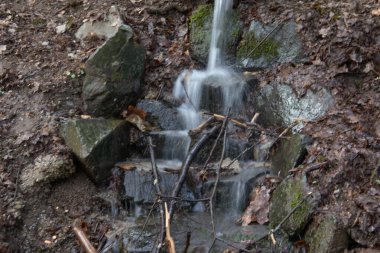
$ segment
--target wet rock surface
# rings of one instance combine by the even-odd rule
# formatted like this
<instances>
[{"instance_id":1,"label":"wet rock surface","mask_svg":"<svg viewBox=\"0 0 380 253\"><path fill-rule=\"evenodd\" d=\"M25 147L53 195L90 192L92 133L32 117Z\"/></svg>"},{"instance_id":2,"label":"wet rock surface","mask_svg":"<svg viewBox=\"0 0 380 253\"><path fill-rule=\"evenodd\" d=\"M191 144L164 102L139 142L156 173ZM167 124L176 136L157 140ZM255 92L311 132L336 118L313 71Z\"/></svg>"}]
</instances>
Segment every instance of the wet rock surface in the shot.
<instances>
[{"instance_id":1,"label":"wet rock surface","mask_svg":"<svg viewBox=\"0 0 380 253\"><path fill-rule=\"evenodd\" d=\"M349 243L348 236L344 228L342 223L332 214L324 215L318 217L309 225L305 235L305 239L309 246L310 252L321 253L327 253L342 252L347 248Z\"/></svg>"},{"instance_id":2,"label":"wet rock surface","mask_svg":"<svg viewBox=\"0 0 380 253\"><path fill-rule=\"evenodd\" d=\"M88 175L95 181L99 183L108 178L111 174L111 169L115 163L124 160L129 154L130 135L129 134L131 126L128 122L120 120L94 119L79 119L77 120L71 120L62 126L61 130L61 134L67 145L78 159L83 166Z\"/></svg>"},{"instance_id":3,"label":"wet rock surface","mask_svg":"<svg viewBox=\"0 0 380 253\"><path fill-rule=\"evenodd\" d=\"M137 103L137 107L143 109L147 114L147 121L154 124L162 130L177 130L182 128L181 120L177 110L165 105L161 102L156 100L141 100Z\"/></svg>"},{"instance_id":4,"label":"wet rock surface","mask_svg":"<svg viewBox=\"0 0 380 253\"><path fill-rule=\"evenodd\" d=\"M307 154L306 146L312 142L311 138L307 136L300 134L294 134L286 139L282 139L278 145L274 149L273 154L271 157L272 166L272 170L273 174L279 176L283 178L288 175L289 170L297 166L302 163L304 159Z\"/></svg>"},{"instance_id":5,"label":"wet rock surface","mask_svg":"<svg viewBox=\"0 0 380 253\"><path fill-rule=\"evenodd\" d=\"M62 156L49 154L50 155L40 156L35 159L34 164L29 166L22 171L21 178L22 182L20 186L23 191L31 191L35 188L54 182L61 179L67 178L75 172L75 168L72 160Z\"/></svg>"},{"instance_id":6,"label":"wet rock surface","mask_svg":"<svg viewBox=\"0 0 380 253\"><path fill-rule=\"evenodd\" d=\"M124 193L126 197L130 199L134 202L138 204L150 204L154 203L157 197L156 194L156 189L154 183L155 179L154 179L152 170L152 166L150 161L134 161L130 163L134 165L128 170L124 172ZM178 179L179 175L179 167L178 163L157 162L159 169L159 174L160 178L159 181L162 193L166 196L170 196L173 189ZM194 196L191 190L185 185L182 189L181 196L186 199L194 199Z\"/></svg>"},{"instance_id":7,"label":"wet rock surface","mask_svg":"<svg viewBox=\"0 0 380 253\"><path fill-rule=\"evenodd\" d=\"M252 21L248 31L243 36L243 38L238 47L237 52L237 58L244 68L267 68L277 63L298 62L302 59L303 55L302 43L297 31L297 24L293 22L286 22L280 25L276 29L276 25L265 25L257 21ZM273 29L277 30L271 34L271 36L266 37Z\"/></svg>"},{"instance_id":8,"label":"wet rock surface","mask_svg":"<svg viewBox=\"0 0 380 253\"><path fill-rule=\"evenodd\" d=\"M201 5L192 13L190 19L190 41L191 57L196 60L206 65L208 56L211 38L212 27L213 13L213 5L209 4ZM237 44L241 34L242 29L238 14L236 11L230 11L227 15L225 22L225 28L226 34L231 34L231 36L226 36L221 43L227 49L225 59L226 57L227 62L231 62L234 58L235 52L235 47Z\"/></svg>"},{"instance_id":9,"label":"wet rock surface","mask_svg":"<svg viewBox=\"0 0 380 253\"><path fill-rule=\"evenodd\" d=\"M282 181L278 187L274 190L271 202L269 215L270 227L274 228L305 198L310 191L310 189L307 185L306 178L296 178L288 177ZM308 223L316 203L313 201L319 196L315 195L309 196L291 216L282 224L281 229L290 236L300 235Z\"/></svg>"},{"instance_id":10,"label":"wet rock surface","mask_svg":"<svg viewBox=\"0 0 380 253\"><path fill-rule=\"evenodd\" d=\"M309 89L303 97L298 97L293 91L291 87L283 84L272 83L263 87L255 97L254 101L255 105L253 106L261 113L259 121L266 126L273 125L284 126L284 127L288 126L298 119L309 121L314 120L322 116L330 109L333 104L333 98L329 91L322 89L317 92L310 91ZM294 129L298 129L302 128L302 124L298 124Z\"/></svg>"},{"instance_id":11,"label":"wet rock surface","mask_svg":"<svg viewBox=\"0 0 380 253\"><path fill-rule=\"evenodd\" d=\"M83 85L82 95L84 102L86 111L92 115L109 117L113 115L118 116L128 105L136 103L141 91L141 84L145 61L145 49L132 40L133 32L129 26L125 25L121 25L115 35L93 53L86 63L85 69L86 75Z\"/></svg>"}]
</instances>

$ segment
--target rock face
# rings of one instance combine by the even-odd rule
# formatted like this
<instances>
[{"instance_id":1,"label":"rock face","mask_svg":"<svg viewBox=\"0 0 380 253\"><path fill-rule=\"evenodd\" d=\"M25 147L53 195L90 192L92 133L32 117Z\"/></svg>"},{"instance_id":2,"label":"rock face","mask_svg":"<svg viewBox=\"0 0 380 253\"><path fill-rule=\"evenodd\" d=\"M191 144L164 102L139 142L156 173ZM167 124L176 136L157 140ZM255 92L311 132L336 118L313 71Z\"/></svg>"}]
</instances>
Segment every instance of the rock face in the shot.
<instances>
[{"instance_id":1,"label":"rock face","mask_svg":"<svg viewBox=\"0 0 380 253\"><path fill-rule=\"evenodd\" d=\"M116 6L111 6L111 7L108 14L108 19L105 21L88 21L83 24L78 30L75 34L75 37L80 40L84 38L89 35L93 35L102 36L106 37L108 39L114 36L117 32L119 28L123 23L122 18L119 11Z\"/></svg>"},{"instance_id":2,"label":"rock face","mask_svg":"<svg viewBox=\"0 0 380 253\"><path fill-rule=\"evenodd\" d=\"M240 61L244 68L266 68L276 63L295 62L300 61L303 55L302 45L301 40L296 31L297 24L293 22L286 22L278 27L271 35L264 40L264 38L276 27L273 25L266 26L257 21L252 21L248 32L243 35L243 38L240 43L237 50L237 60Z\"/></svg>"},{"instance_id":3,"label":"rock face","mask_svg":"<svg viewBox=\"0 0 380 253\"><path fill-rule=\"evenodd\" d=\"M133 31L128 25L121 25L116 34L107 41L99 48L93 54L86 63L86 75L83 86L83 92L82 96L84 100L85 110L92 115L109 117L113 115L119 115L127 106L136 102L140 95L141 89L141 81L144 70L145 53L145 49L132 40Z\"/></svg>"},{"instance_id":4,"label":"rock face","mask_svg":"<svg viewBox=\"0 0 380 253\"><path fill-rule=\"evenodd\" d=\"M348 236L343 226L331 213L330 215L320 216L310 224L306 232L305 239L309 247L310 252L321 253L326 253L343 252L348 246Z\"/></svg>"},{"instance_id":5,"label":"rock face","mask_svg":"<svg viewBox=\"0 0 380 253\"><path fill-rule=\"evenodd\" d=\"M209 49L211 38L212 25L213 13L213 6L209 4L201 5L195 10L190 18L190 40L191 56L198 61L202 62L203 64L207 63ZM223 48L226 48L226 57L225 61L230 62L234 59L235 51L235 47L238 43L241 33L241 24L239 20L239 17L236 11L231 10L227 15L225 22L225 28L223 34L227 35L222 40Z\"/></svg>"},{"instance_id":6,"label":"rock face","mask_svg":"<svg viewBox=\"0 0 380 253\"><path fill-rule=\"evenodd\" d=\"M156 190L154 184L154 179L152 171L152 166L150 161L139 161L135 163L135 167L124 172L124 182L125 196L130 199L134 202L140 204L151 204L155 202L156 196ZM173 189L178 179L179 175L178 173L168 172L164 169L170 169L179 170L178 165L168 164L163 164L157 163L159 171L160 177L160 185L162 193L167 196L170 196ZM194 199L194 196L190 189L185 185L184 186L181 192L181 196L188 199Z\"/></svg>"},{"instance_id":7,"label":"rock face","mask_svg":"<svg viewBox=\"0 0 380 253\"><path fill-rule=\"evenodd\" d=\"M129 155L130 131L131 125L125 121L119 120L93 119L83 120L81 119L68 121L61 129L61 134L66 144L72 151L81 163L87 173L95 182L99 183L108 178L111 174L111 170L115 163L124 160Z\"/></svg>"},{"instance_id":8,"label":"rock face","mask_svg":"<svg viewBox=\"0 0 380 253\"><path fill-rule=\"evenodd\" d=\"M143 109L147 114L147 121L150 122L156 123L156 126L163 130L177 130L182 128L181 124L181 120L177 110L168 107L162 103L156 100L142 100L138 102L137 107Z\"/></svg>"},{"instance_id":9,"label":"rock face","mask_svg":"<svg viewBox=\"0 0 380 253\"><path fill-rule=\"evenodd\" d=\"M41 186L58 180L66 178L75 172L75 168L71 160L57 155L48 154L50 155L41 156L37 157L34 162L35 165L29 166L22 171L21 178L22 182L21 185L21 189L25 191L29 191L33 187L37 186Z\"/></svg>"},{"instance_id":10,"label":"rock face","mask_svg":"<svg viewBox=\"0 0 380 253\"><path fill-rule=\"evenodd\" d=\"M297 119L304 120L314 120L324 115L333 104L333 99L331 94L326 89L322 89L315 93L310 90L308 90L305 96L301 98L297 97L292 90L292 88L286 85L273 83L265 86L256 95L254 101L254 106L260 114L259 120L261 124L266 125L288 126ZM299 124L296 128L300 129L303 125Z\"/></svg>"},{"instance_id":11,"label":"rock face","mask_svg":"<svg viewBox=\"0 0 380 253\"><path fill-rule=\"evenodd\" d=\"M307 185L306 178L287 178L277 187L273 193L272 198L272 202L270 208L269 217L270 223L270 227L274 228L296 207L307 194L310 190ZM306 226L310 218L313 211L314 205L311 195L301 205L285 222L281 227L281 229L291 236L299 235ZM315 198L316 196L312 196Z\"/></svg>"},{"instance_id":12,"label":"rock face","mask_svg":"<svg viewBox=\"0 0 380 253\"><path fill-rule=\"evenodd\" d=\"M307 154L306 145L311 143L311 138L304 135L298 134L294 134L288 139L284 139L280 142L276 148L271 160L272 162L272 166L273 174L277 175L283 178L288 175L289 170L297 166L302 163L304 159Z\"/></svg>"}]
</instances>

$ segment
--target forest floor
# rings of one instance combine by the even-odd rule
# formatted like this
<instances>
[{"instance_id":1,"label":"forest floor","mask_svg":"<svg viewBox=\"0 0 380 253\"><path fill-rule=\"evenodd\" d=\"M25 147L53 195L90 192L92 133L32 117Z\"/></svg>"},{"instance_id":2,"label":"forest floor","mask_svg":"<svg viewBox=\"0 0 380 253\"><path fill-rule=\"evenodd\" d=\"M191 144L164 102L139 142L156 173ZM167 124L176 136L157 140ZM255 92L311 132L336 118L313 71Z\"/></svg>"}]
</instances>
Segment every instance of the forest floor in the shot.
<instances>
[{"instance_id":1,"label":"forest floor","mask_svg":"<svg viewBox=\"0 0 380 253\"><path fill-rule=\"evenodd\" d=\"M81 96L82 70L86 60L104 40L93 36L82 42L76 41L74 34L85 20L99 20L104 18L111 5L117 5L125 17L125 22L133 28L136 39L148 50L144 83L144 94L140 97L159 98L171 92L173 82L183 68L201 67L190 58L188 36L188 19L191 12L201 1L133 0L127 1L95 0L25 1L3 0L0 4L0 234L0 252L29 252L44 251L59 252L80 252L70 227L75 218L81 218L91 224L90 237L97 247L110 222L104 216L105 208L97 196L99 189L80 171L67 180L50 185L32 194L25 194L19 190L19 174L41 154L56 154L71 159L70 153L64 145L57 131L63 119L78 118L84 114ZM261 86L273 80L292 84L296 93L301 96L309 89L328 88L335 98L335 106L326 116L316 122L309 122L304 131L316 139L303 165L325 161L329 163L325 169L311 173L309 182L315 182L323 197L320 211L337 213L349 229L354 247L364 247L380 248L380 168L379 164L380 142L380 3L374 0L350 1L240 1L238 8L246 28L253 19L275 24L290 17L296 21L303 40L308 61L301 65L284 64L275 68L262 71L258 74ZM56 33L56 27L65 23L67 28L64 33Z\"/></svg>"}]
</instances>

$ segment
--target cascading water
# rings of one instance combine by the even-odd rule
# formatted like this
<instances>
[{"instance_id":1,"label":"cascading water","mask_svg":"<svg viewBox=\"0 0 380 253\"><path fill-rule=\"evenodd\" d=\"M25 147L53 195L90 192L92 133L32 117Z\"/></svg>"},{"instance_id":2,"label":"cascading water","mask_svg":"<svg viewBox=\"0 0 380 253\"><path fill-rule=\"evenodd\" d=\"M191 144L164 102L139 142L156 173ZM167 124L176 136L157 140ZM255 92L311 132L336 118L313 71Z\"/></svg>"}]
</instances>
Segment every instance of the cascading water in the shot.
<instances>
[{"instance_id":1,"label":"cascading water","mask_svg":"<svg viewBox=\"0 0 380 253\"><path fill-rule=\"evenodd\" d=\"M234 107L236 112L241 105L241 96L244 86L244 82L241 76L229 69L223 67L222 62L221 55L223 51L223 36L226 36L223 32L226 21L226 13L232 8L233 0L215 0L214 14L210 47L207 69L205 71L195 70L185 70L180 74L175 83L173 94L177 99L181 99L183 103L178 110L183 119L185 129L190 129L199 125L201 121L201 116L199 112L202 108L215 113L225 113L229 107ZM218 109L223 111L211 111L216 109L210 104L221 101L223 102ZM207 94L207 89L215 94ZM220 93L219 97L214 93Z\"/></svg>"}]
</instances>

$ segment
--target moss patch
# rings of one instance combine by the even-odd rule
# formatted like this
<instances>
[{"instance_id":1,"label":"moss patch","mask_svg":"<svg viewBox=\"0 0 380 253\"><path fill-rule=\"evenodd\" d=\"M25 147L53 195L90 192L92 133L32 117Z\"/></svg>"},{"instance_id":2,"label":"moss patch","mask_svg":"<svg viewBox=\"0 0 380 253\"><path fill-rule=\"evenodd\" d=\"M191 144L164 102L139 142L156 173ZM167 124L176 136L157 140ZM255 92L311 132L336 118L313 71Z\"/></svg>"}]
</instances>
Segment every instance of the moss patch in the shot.
<instances>
[{"instance_id":1,"label":"moss patch","mask_svg":"<svg viewBox=\"0 0 380 253\"><path fill-rule=\"evenodd\" d=\"M240 43L237 50L237 55L238 59L251 58L255 59L263 56L267 60L271 60L279 55L278 50L280 46L275 40L268 38L262 43L259 47L258 46L260 44L261 40L255 37L255 36L252 32L248 32L250 33L245 34L243 39ZM257 47L258 47L255 51L254 49Z\"/></svg>"},{"instance_id":2,"label":"moss patch","mask_svg":"<svg viewBox=\"0 0 380 253\"><path fill-rule=\"evenodd\" d=\"M204 4L206 5L201 5L195 10L190 18L190 26L196 25L194 26L200 27L204 25L208 20L212 14L213 8L214 7L210 4Z\"/></svg>"}]
</instances>

